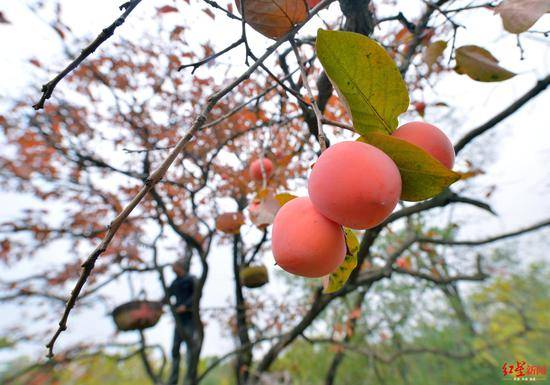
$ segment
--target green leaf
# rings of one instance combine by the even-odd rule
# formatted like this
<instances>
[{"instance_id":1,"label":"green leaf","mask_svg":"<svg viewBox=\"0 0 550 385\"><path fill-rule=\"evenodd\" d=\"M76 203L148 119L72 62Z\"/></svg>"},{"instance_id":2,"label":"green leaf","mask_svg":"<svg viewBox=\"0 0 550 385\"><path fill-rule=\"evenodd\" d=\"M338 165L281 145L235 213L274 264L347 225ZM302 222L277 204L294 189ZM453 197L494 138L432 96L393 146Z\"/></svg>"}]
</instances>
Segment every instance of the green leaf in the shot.
<instances>
[{"instance_id":1,"label":"green leaf","mask_svg":"<svg viewBox=\"0 0 550 385\"><path fill-rule=\"evenodd\" d=\"M456 49L455 54L456 64L455 71L460 74L465 74L474 80L482 82L496 82L506 80L516 75L516 74L503 68L498 65L498 60L488 51L478 46L472 45L466 45Z\"/></svg>"},{"instance_id":2,"label":"green leaf","mask_svg":"<svg viewBox=\"0 0 550 385\"><path fill-rule=\"evenodd\" d=\"M316 46L317 54L327 74L351 115L355 130L362 135L371 132L381 132L392 133L398 126L398 116L407 110L409 103L409 99L407 89L399 70L390 56L378 43L363 35L351 32L318 30Z\"/></svg>"},{"instance_id":3,"label":"green leaf","mask_svg":"<svg viewBox=\"0 0 550 385\"><path fill-rule=\"evenodd\" d=\"M357 254L359 250L359 242L353 230L346 228L344 228L347 250L345 258L341 265L329 276L327 287L325 288L324 293L327 294L335 292L341 289L345 284L349 278L350 275L357 265Z\"/></svg>"},{"instance_id":4,"label":"green leaf","mask_svg":"<svg viewBox=\"0 0 550 385\"><path fill-rule=\"evenodd\" d=\"M421 201L436 196L453 183L460 179L460 175L447 168L424 150L417 146L400 139L388 135L377 133L371 133L361 137L358 140L372 145L380 149L388 155L395 163L399 169L402 180L402 188L401 199L407 201Z\"/></svg>"}]
</instances>

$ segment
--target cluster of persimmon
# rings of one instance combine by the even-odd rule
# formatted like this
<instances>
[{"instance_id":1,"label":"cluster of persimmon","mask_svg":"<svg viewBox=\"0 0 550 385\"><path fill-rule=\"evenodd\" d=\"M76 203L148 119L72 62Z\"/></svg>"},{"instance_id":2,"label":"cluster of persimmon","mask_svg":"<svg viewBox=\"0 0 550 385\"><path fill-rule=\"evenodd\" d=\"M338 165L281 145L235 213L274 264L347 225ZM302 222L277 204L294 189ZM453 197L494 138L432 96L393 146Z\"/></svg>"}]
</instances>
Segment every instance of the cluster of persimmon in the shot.
<instances>
[{"instance_id":1,"label":"cluster of persimmon","mask_svg":"<svg viewBox=\"0 0 550 385\"><path fill-rule=\"evenodd\" d=\"M343 262L347 252L346 240L342 226L358 230L370 229L383 223L394 210L400 198L402 185L399 169L389 156L374 146L358 141L346 141L334 145L325 150L314 165L308 181L308 189L309 197L296 198L285 204L278 212L273 223L272 242L272 251L277 264L286 271L296 275L313 278L322 277L331 273ZM454 150L450 141L442 131L433 125L422 122L411 122L400 127L391 135L419 147L450 169L454 166Z\"/></svg>"}]
</instances>

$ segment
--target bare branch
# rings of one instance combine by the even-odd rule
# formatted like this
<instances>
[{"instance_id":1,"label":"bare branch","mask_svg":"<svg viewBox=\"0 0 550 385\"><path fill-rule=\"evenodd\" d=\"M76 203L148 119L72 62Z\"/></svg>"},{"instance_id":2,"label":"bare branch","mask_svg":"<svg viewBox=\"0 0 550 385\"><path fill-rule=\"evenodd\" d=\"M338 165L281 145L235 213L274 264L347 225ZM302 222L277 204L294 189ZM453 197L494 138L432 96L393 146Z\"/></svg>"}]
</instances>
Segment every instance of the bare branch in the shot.
<instances>
[{"instance_id":1,"label":"bare branch","mask_svg":"<svg viewBox=\"0 0 550 385\"><path fill-rule=\"evenodd\" d=\"M488 211L493 214L495 213L488 204L474 199L463 197L455 193L449 189L448 189L437 196L429 200L421 202L411 206L408 206L391 214L381 226L383 226L403 218L439 207L444 207L453 203L463 203L472 205Z\"/></svg>"},{"instance_id":2,"label":"bare branch","mask_svg":"<svg viewBox=\"0 0 550 385\"><path fill-rule=\"evenodd\" d=\"M420 46L422 39L424 33L428 27L428 23L430 22L432 15L437 8L445 4L448 0L439 0L433 4L427 4L427 8L417 24L413 34L413 38L412 39L404 51L406 53L400 66L400 71L402 75L406 74L410 66L418 48Z\"/></svg>"},{"instance_id":3,"label":"bare branch","mask_svg":"<svg viewBox=\"0 0 550 385\"><path fill-rule=\"evenodd\" d=\"M12 294L6 295L0 297L0 302L7 302L19 299L23 297L42 298L52 300L54 300L58 302L65 303L66 298L53 294L45 292L42 290L36 290L25 288L23 288Z\"/></svg>"},{"instance_id":4,"label":"bare branch","mask_svg":"<svg viewBox=\"0 0 550 385\"><path fill-rule=\"evenodd\" d=\"M550 75L548 75L543 79L539 80L534 87L527 92L520 98L504 110L482 125L470 131L459 140L455 145L455 153L459 153L463 148L473 140L495 126L517 111L528 102L546 89L550 83Z\"/></svg>"},{"instance_id":5,"label":"bare branch","mask_svg":"<svg viewBox=\"0 0 550 385\"><path fill-rule=\"evenodd\" d=\"M525 228L517 230L512 232L506 233L480 240L459 240L445 239L423 238L419 238L417 242L424 243L429 243L442 245L463 246L476 246L483 245L501 240L510 238L522 235L531 232L538 230L545 227L550 226L550 220L546 220Z\"/></svg>"},{"instance_id":6,"label":"bare branch","mask_svg":"<svg viewBox=\"0 0 550 385\"><path fill-rule=\"evenodd\" d=\"M119 7L124 10L123 14L118 18L108 27L102 30L102 31L90 45L83 49L79 56L72 61L63 71L50 81L42 86L41 92L43 93L40 99L33 107L35 110L39 110L43 108L46 100L50 98L55 88L60 81L76 68L102 44L112 36L117 28L124 24L128 16L137 6L142 0L132 0Z\"/></svg>"},{"instance_id":7,"label":"bare branch","mask_svg":"<svg viewBox=\"0 0 550 385\"><path fill-rule=\"evenodd\" d=\"M244 43L244 39L242 37L224 49L205 58L199 61L193 63L181 65L178 69L179 72L187 68L192 67L191 75L201 66L221 56L239 46Z\"/></svg>"},{"instance_id":8,"label":"bare branch","mask_svg":"<svg viewBox=\"0 0 550 385\"><path fill-rule=\"evenodd\" d=\"M355 128L354 130L353 126L343 123L327 119L328 118L322 118L322 123L333 126L345 129L352 132L356 133Z\"/></svg>"},{"instance_id":9,"label":"bare branch","mask_svg":"<svg viewBox=\"0 0 550 385\"><path fill-rule=\"evenodd\" d=\"M426 280L439 285L446 285L454 282L463 281L482 281L489 277L484 273L478 273L471 275L462 274L446 277L437 277L431 274L399 268L395 266L394 271L398 273L404 274L425 280Z\"/></svg>"},{"instance_id":10,"label":"bare branch","mask_svg":"<svg viewBox=\"0 0 550 385\"><path fill-rule=\"evenodd\" d=\"M399 12L397 15L383 18L376 20L377 25L384 22L389 21L399 21L409 32L414 33L416 27L413 23L406 19L406 18L402 12Z\"/></svg>"},{"instance_id":11,"label":"bare branch","mask_svg":"<svg viewBox=\"0 0 550 385\"><path fill-rule=\"evenodd\" d=\"M345 357L345 351L338 351L333 358L325 379L325 385L333 385L336 378L337 373L338 369L343 361ZM356 327L359 316L354 316L352 319L350 316L349 324L346 330L346 334L344 338L344 343L349 343L355 332ZM357 296L354 305L353 311L360 311L366 296L367 291L361 291Z\"/></svg>"},{"instance_id":12,"label":"bare branch","mask_svg":"<svg viewBox=\"0 0 550 385\"><path fill-rule=\"evenodd\" d=\"M212 362L198 377L196 382L199 383L206 378L209 373L226 360L232 356L263 342L272 340L282 337L279 335L275 335L277 336L263 337L251 342L247 345L243 345L238 348L227 353L219 357Z\"/></svg>"},{"instance_id":13,"label":"bare branch","mask_svg":"<svg viewBox=\"0 0 550 385\"><path fill-rule=\"evenodd\" d=\"M226 16L232 19L241 21L241 18L230 12L228 10L221 6L216 2L212 0L202 0L208 4L212 7L221 11L226 14Z\"/></svg>"}]
</instances>

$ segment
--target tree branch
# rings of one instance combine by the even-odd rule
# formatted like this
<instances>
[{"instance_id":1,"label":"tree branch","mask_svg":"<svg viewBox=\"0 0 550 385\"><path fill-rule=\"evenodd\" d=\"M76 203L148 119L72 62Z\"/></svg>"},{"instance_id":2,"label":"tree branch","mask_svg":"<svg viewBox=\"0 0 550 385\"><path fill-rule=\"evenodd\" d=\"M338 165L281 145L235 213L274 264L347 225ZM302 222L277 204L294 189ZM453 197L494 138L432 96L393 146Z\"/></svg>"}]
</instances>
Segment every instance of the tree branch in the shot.
<instances>
[{"instance_id":1,"label":"tree branch","mask_svg":"<svg viewBox=\"0 0 550 385\"><path fill-rule=\"evenodd\" d=\"M502 234L484 239L480 240L459 240L445 239L423 238L419 238L417 242L424 243L429 243L442 245L463 246L476 246L483 245L501 240L510 238L522 235L531 232L538 230L545 227L550 226L550 220L546 220L528 227L511 232Z\"/></svg>"},{"instance_id":2,"label":"tree branch","mask_svg":"<svg viewBox=\"0 0 550 385\"><path fill-rule=\"evenodd\" d=\"M457 154L468 144L477 137L481 135L498 124L521 108L528 102L546 89L550 83L550 75L548 75L543 79L539 80L534 87L527 92L520 98L504 110L482 125L470 131L457 142L454 147Z\"/></svg>"},{"instance_id":3,"label":"tree branch","mask_svg":"<svg viewBox=\"0 0 550 385\"><path fill-rule=\"evenodd\" d=\"M32 107L36 110L39 110L43 108L46 100L50 98L55 88L60 81L76 68L102 44L112 36L117 28L123 24L128 16L137 6L142 0L131 0L121 6L120 9L124 9L123 14L118 18L108 27L102 30L102 31L91 44L82 50L81 54L70 63L65 69L49 82L43 85L41 90L42 94L40 100Z\"/></svg>"},{"instance_id":4,"label":"tree branch","mask_svg":"<svg viewBox=\"0 0 550 385\"><path fill-rule=\"evenodd\" d=\"M426 30L431 19L432 15L437 8L445 4L448 0L439 0L433 5L427 3L427 8L417 24L414 30L413 37L404 52L406 52L402 62L399 68L402 75L404 76L407 72L410 66L418 48L422 41L423 34Z\"/></svg>"}]
</instances>

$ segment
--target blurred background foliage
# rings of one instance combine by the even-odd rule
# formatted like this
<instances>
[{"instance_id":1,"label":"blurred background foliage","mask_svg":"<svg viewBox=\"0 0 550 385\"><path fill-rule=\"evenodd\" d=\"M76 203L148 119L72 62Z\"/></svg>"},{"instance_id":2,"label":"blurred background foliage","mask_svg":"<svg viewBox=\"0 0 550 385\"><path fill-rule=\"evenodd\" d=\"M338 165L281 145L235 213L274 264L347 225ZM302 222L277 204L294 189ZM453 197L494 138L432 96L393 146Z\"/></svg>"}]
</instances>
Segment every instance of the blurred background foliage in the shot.
<instances>
[{"instance_id":1,"label":"blurred background foliage","mask_svg":"<svg viewBox=\"0 0 550 385\"><path fill-rule=\"evenodd\" d=\"M406 278L396 279L376 287L366 298L361 317L349 341L344 343L340 337L350 325L334 323L333 341L306 337L294 344L277 362L273 370L290 373L295 385L322 384L335 353L345 353L345 358L337 375L337 384L423 384L427 385L454 384L501 384L503 380L502 367L504 363L514 363L516 358L534 365L546 363L550 337L550 270L545 264L532 264L467 289L461 305L466 308L473 331L459 317L440 286L422 284ZM135 354L130 357L99 354L66 364L37 366L12 384L17 385L92 385L99 384L136 385L149 384L141 362ZM204 383L210 385L233 385L232 362L228 362L209 373ZM7 381L32 362L28 358L21 357L2 366L0 379ZM330 324L336 312L353 315L353 305L342 300L331 312L326 314L324 322ZM497 258L517 261L519 257L500 250ZM3 337L0 347L9 350L10 342ZM204 368L217 357L208 357L200 364Z\"/></svg>"}]
</instances>

